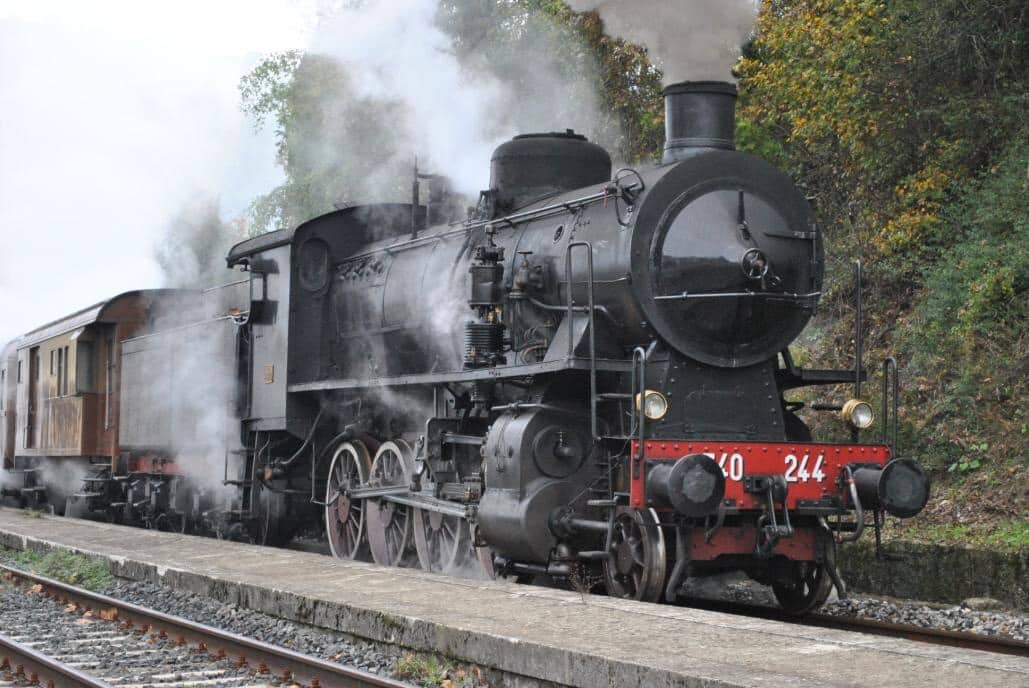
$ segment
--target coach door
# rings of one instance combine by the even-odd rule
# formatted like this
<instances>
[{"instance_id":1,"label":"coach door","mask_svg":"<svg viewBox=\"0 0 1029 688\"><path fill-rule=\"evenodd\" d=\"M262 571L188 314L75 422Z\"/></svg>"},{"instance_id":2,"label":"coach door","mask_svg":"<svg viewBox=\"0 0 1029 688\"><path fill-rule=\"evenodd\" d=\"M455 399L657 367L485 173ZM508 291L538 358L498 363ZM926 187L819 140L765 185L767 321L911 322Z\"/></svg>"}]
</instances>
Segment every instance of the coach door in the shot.
<instances>
[{"instance_id":1,"label":"coach door","mask_svg":"<svg viewBox=\"0 0 1029 688\"><path fill-rule=\"evenodd\" d=\"M35 448L37 443L36 439L38 423L38 392L40 372L40 356L39 347L34 347L30 350L29 363L28 394L25 447L28 449Z\"/></svg>"}]
</instances>

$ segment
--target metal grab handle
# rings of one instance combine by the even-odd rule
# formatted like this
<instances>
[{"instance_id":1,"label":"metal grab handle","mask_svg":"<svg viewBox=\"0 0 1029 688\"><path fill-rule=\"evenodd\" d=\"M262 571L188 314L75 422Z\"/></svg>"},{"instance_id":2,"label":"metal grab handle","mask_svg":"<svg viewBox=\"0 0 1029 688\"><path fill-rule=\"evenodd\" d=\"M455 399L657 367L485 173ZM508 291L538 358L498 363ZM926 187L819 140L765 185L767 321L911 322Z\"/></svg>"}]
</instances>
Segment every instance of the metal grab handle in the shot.
<instances>
[{"instance_id":1,"label":"metal grab handle","mask_svg":"<svg viewBox=\"0 0 1029 688\"><path fill-rule=\"evenodd\" d=\"M643 400L646 384L645 380L647 352L641 347L637 347L633 350L631 384L631 403L634 410L635 426L638 447L632 459L632 478L640 478L640 468L644 455L645 417ZM634 407L639 398L639 408Z\"/></svg>"},{"instance_id":2,"label":"metal grab handle","mask_svg":"<svg viewBox=\"0 0 1029 688\"><path fill-rule=\"evenodd\" d=\"M845 490L847 488L855 513L855 528L853 532L848 534L837 533L836 541L840 543L857 541L861 536L865 526L865 513L858 494L856 484L850 464L843 467L843 472L846 476Z\"/></svg>"},{"instance_id":3,"label":"metal grab handle","mask_svg":"<svg viewBox=\"0 0 1029 688\"><path fill-rule=\"evenodd\" d=\"M577 247L585 247L587 256L587 288L589 339L591 432L594 440L599 440L597 410L596 356L594 273L594 268L592 244L587 241L571 241L566 248L565 263L565 273L567 288L568 358L572 359L574 351L574 317L575 311L573 293L572 256L573 249Z\"/></svg>"},{"instance_id":4,"label":"metal grab handle","mask_svg":"<svg viewBox=\"0 0 1029 688\"><path fill-rule=\"evenodd\" d=\"M855 296L855 343L854 390L855 398L861 399L861 381L863 349L862 344L863 323L862 300L862 280L863 272L861 260L856 260L854 264Z\"/></svg>"},{"instance_id":5,"label":"metal grab handle","mask_svg":"<svg viewBox=\"0 0 1029 688\"><path fill-rule=\"evenodd\" d=\"M891 430L889 445L893 453L897 454L898 428L899 380L899 373L897 361L892 355L883 361L882 398L882 411L883 415L881 437L882 443L887 443L887 421L890 420Z\"/></svg>"}]
</instances>

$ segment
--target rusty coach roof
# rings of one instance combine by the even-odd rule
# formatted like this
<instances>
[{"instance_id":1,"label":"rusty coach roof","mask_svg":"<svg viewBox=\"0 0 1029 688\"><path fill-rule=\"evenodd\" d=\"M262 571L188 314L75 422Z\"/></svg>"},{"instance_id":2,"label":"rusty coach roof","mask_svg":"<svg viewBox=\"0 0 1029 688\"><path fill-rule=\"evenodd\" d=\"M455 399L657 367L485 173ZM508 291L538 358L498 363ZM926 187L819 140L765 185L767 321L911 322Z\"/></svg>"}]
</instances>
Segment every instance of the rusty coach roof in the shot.
<instances>
[{"instance_id":1,"label":"rusty coach roof","mask_svg":"<svg viewBox=\"0 0 1029 688\"><path fill-rule=\"evenodd\" d=\"M159 295L176 293L181 290L167 289L153 289L149 290L135 290L122 293L111 298L92 305L30 331L15 341L19 350L24 349L42 342L103 320L106 307L123 298L138 295Z\"/></svg>"}]
</instances>

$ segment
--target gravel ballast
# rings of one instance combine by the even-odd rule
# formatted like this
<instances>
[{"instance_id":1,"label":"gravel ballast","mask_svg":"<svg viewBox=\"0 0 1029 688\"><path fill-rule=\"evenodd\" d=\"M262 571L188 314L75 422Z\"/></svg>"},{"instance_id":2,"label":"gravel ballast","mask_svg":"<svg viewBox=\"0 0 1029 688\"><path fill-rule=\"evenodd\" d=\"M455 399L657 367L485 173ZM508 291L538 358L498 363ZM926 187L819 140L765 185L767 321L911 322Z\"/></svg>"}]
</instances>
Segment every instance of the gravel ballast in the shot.
<instances>
[{"instance_id":1,"label":"gravel ballast","mask_svg":"<svg viewBox=\"0 0 1029 688\"><path fill-rule=\"evenodd\" d=\"M819 611L824 614L841 617L870 619L883 622L915 626L923 628L975 633L990 636L1005 637L1029 643L1029 617L1018 612L1006 610L981 611L970 608L976 601L955 605L946 605L873 596L865 594L853 594L844 600L836 599L835 592ZM704 598L770 606L777 605L770 589L751 581L741 574L730 574L692 583L686 590L689 594Z\"/></svg>"},{"instance_id":2,"label":"gravel ballast","mask_svg":"<svg viewBox=\"0 0 1029 688\"><path fill-rule=\"evenodd\" d=\"M104 592L115 598L233 632L241 635L385 676L391 676L393 667L403 654L393 648L366 642L321 629L310 627L220 602L213 599L148 583L116 579L114 584Z\"/></svg>"}]
</instances>

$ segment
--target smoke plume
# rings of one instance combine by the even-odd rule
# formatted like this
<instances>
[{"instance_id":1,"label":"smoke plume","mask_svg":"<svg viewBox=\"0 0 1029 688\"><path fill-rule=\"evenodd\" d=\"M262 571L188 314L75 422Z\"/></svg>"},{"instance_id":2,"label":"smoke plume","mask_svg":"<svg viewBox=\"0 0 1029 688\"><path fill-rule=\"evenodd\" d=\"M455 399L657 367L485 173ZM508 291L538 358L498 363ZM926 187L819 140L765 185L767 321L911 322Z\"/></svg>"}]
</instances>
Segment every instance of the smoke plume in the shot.
<instances>
[{"instance_id":1,"label":"smoke plume","mask_svg":"<svg viewBox=\"0 0 1029 688\"><path fill-rule=\"evenodd\" d=\"M691 80L730 80L732 66L740 54L740 48L753 29L758 9L756 0L567 0L574 11L598 11L607 33L647 47L652 57L663 68L665 85Z\"/></svg>"},{"instance_id":2,"label":"smoke plume","mask_svg":"<svg viewBox=\"0 0 1029 688\"><path fill-rule=\"evenodd\" d=\"M227 268L224 258L231 246L245 238L245 229L240 222L226 222L221 218L218 200L206 197L199 197L189 202L176 213L166 227L164 238L157 244L155 256L164 276L164 286L179 288L207 288L230 281L233 277L232 271Z\"/></svg>"}]
</instances>

